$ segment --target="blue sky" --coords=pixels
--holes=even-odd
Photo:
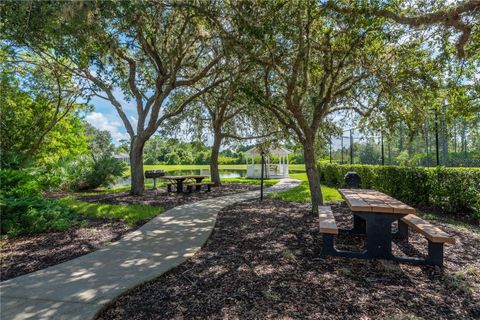
[[[94,97],[89,104],[93,105],[95,110],[86,114],[85,119],[88,123],[101,130],[105,130],[110,132],[115,144],[118,145],[121,139],[129,139],[129,137],[122,122],[115,109],[110,102],[98,97]],[[137,116],[135,107],[133,102],[128,102],[123,99],[123,95],[119,92],[113,92],[124,108],[124,110],[133,126],[136,127]]]
[[[109,131],[112,136],[113,141],[115,145],[119,145],[119,141],[123,139],[130,140],[129,136],[126,131],[123,123],[116,111],[109,101],[103,99],[98,97],[95,97],[90,100],[90,104],[94,106],[94,110],[86,114],[85,119],[88,123],[101,130]],[[115,89],[114,94],[117,99],[122,105],[133,127],[136,128],[137,118],[136,107],[134,101],[126,101],[121,91]],[[338,122],[352,122],[352,125],[346,125],[346,129],[352,127],[354,122],[350,118],[350,121],[338,115],[333,120],[339,124]],[[335,150],[340,149],[341,144],[339,137],[333,137],[332,142],[332,149]],[[354,139],[357,142],[361,136],[356,129],[354,132]],[[344,137],[344,146],[346,149],[349,145],[349,139]],[[343,133],[345,137],[349,135],[349,131]],[[375,138],[378,140],[379,136]]]

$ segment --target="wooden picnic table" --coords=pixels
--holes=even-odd
[[[338,228],[330,206],[319,206],[319,225],[323,238],[323,244],[322,255],[326,255],[365,259],[390,259],[395,261],[426,265],[443,266],[444,244],[455,244],[455,239],[433,225],[415,215],[415,209],[387,195],[375,190],[357,189],[341,189],[339,190],[353,214],[353,228],[349,229]],[[428,242],[428,253],[425,257],[395,256],[392,252],[392,241],[393,235],[400,240],[408,242],[409,232],[410,227],[427,238]],[[361,252],[335,249],[334,238],[339,232],[366,235],[367,241],[367,249]],[[392,222],[397,222],[398,226],[396,232],[392,233]]]
[[[366,252],[362,253],[362,257],[367,258],[391,259],[393,257],[392,252],[392,223],[404,217],[409,214],[415,214],[415,209],[407,205],[402,202],[376,190],[360,189],[340,189],[339,191],[352,211],[353,215],[353,228],[349,229],[339,229],[339,231],[357,234],[366,234],[367,238],[367,248]]]
[[[207,175],[180,175],[176,176],[164,176],[160,178],[166,180],[172,184],[176,184],[177,192],[178,193],[182,193],[183,191],[183,185],[186,180],[195,180],[196,183],[201,183],[203,179],[210,177]],[[197,184],[196,189],[196,190],[200,190],[201,186]]]

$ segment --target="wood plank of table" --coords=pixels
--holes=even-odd
[[[373,212],[392,213],[394,212],[394,208],[392,206],[385,202],[385,197],[384,199],[383,194],[375,192],[370,192],[370,190],[367,192],[359,192],[358,194],[362,199],[370,205],[372,213]]]
[[[174,180],[185,179],[185,177],[183,176],[163,176],[160,178],[165,179]]]
[[[339,189],[340,192],[352,211],[374,212],[387,213],[410,214],[415,213],[415,209],[405,204],[394,198],[375,190],[365,189]]]
[[[356,211],[371,212],[371,208],[369,204],[363,200],[358,195],[354,190],[355,189],[339,189],[339,191],[342,196],[345,200],[352,211]]]
[[[378,191],[374,190],[371,190],[375,192],[370,193],[375,195],[385,203],[392,207],[394,213],[403,214],[413,214],[417,211],[415,209],[396,199],[388,195]]]

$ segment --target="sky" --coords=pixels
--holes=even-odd
[[[105,130],[110,132],[114,144],[118,146],[123,139],[128,140],[130,139],[123,123],[112,104],[108,101],[98,97],[95,97],[90,100],[90,105],[94,106],[94,110],[89,112],[85,116],[85,120],[93,126],[100,130]],[[136,107],[134,101],[126,101],[122,93],[118,90],[113,92],[118,101],[122,104],[124,111],[127,115],[133,127],[136,129],[137,121]],[[332,137],[332,149],[337,150],[341,148],[341,137]],[[347,130],[344,134],[344,148],[348,147],[350,143],[348,136],[349,136],[349,132]],[[354,139],[356,141],[360,140],[362,136],[356,129],[353,133]],[[339,124],[338,122],[345,122],[345,118],[341,116],[336,116],[333,120]],[[207,144],[211,144],[210,138]],[[345,128],[353,127],[348,125]]]
[[[98,97],[95,97],[90,100],[90,104],[94,106],[94,111],[88,112],[85,117],[85,120],[97,129],[109,131],[115,144],[118,145],[121,139],[129,139],[129,136],[126,131],[123,123],[112,104],[108,101]],[[136,113],[136,109],[133,101],[126,101],[123,97],[122,93],[118,91],[114,91],[115,96],[123,106],[124,110],[135,129],[136,127],[137,118]]]

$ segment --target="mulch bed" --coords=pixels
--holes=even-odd
[[[116,241],[127,233],[136,229],[149,220],[142,221],[135,226],[130,226],[120,219],[101,219],[83,218],[80,226],[71,228],[62,232],[54,232],[18,238],[0,240],[0,281],[6,280],[64,262],[96,250],[110,242]],[[143,204],[162,207],[168,209],[180,205],[215,197],[258,189],[257,185],[243,184],[226,184],[219,187],[213,187],[211,192],[195,192],[188,194],[167,193],[164,187],[155,191],[151,189],[145,191],[145,195],[141,197],[134,197],[125,192],[111,194],[83,196],[78,198],[79,200],[96,203],[125,204]],[[69,195],[65,194],[51,194],[50,197],[57,197]]]
[[[322,240],[318,230],[317,219],[310,213],[307,205],[268,199],[262,203],[251,201],[228,207],[220,213],[213,233],[204,248],[190,260],[160,277],[144,284],[121,296],[103,310],[97,319],[321,319],[477,319],[480,314],[480,236],[441,224],[442,228],[457,238],[457,245],[445,247],[445,270],[383,261],[369,261],[334,257],[320,258]],[[400,242],[393,245],[397,255],[400,249],[409,254],[425,254],[427,241],[419,234],[411,232],[410,245]],[[343,228],[350,225],[350,212],[344,204],[333,204],[333,211]],[[364,239],[342,234],[337,242],[339,247],[363,247]]]
[[[108,194],[90,195],[77,198],[82,201],[112,204],[139,204],[155,206],[159,206],[168,209],[181,205],[211,198],[259,189],[259,185],[232,183],[228,183],[218,187],[212,187],[211,192],[201,191],[195,191],[191,193],[184,193],[178,194],[175,192],[167,192],[165,187],[159,188],[155,190],[151,189],[145,190],[144,196],[132,196],[127,192],[120,192]]]
[[[118,240],[122,236],[134,229],[123,222],[119,220],[101,219],[85,219],[81,227],[74,227],[61,232],[54,232],[10,239],[1,240],[0,254],[1,262],[1,280],[3,281],[28,273],[70,260],[98,249],[105,243]]]

